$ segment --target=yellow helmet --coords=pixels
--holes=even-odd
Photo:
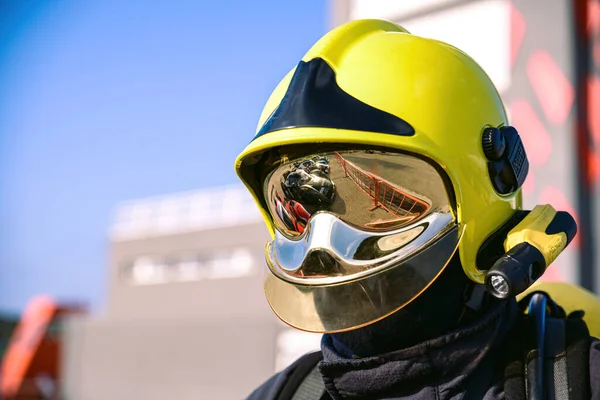
[[[255,137],[238,157],[235,163],[236,172],[255,198],[273,238],[277,237],[277,228],[266,198],[265,180],[268,172],[277,163],[272,152],[293,147],[298,149],[332,145],[338,148],[370,147],[417,155],[427,160],[447,176],[449,197],[453,203],[451,213],[459,228],[458,252],[465,274],[476,283],[484,283],[486,272],[477,263],[478,252],[487,238],[514,215],[521,206],[520,187],[527,173],[527,160],[517,133],[513,128],[513,150],[509,177],[501,170],[492,171],[490,163],[499,147],[504,149],[505,143],[497,134],[499,130],[509,128],[505,109],[499,94],[489,77],[471,57],[454,47],[439,41],[415,36],[396,24],[381,20],[358,20],[333,29],[313,46],[298,65],[283,78],[270,97],[261,115]],[[332,329],[293,322],[291,317],[285,317],[271,304],[277,314],[286,322],[301,329],[322,332],[344,330],[367,324],[390,314],[392,310]],[[276,290],[281,296],[284,292],[276,284]],[[304,290],[301,284],[296,287],[300,293]]]
[[[270,148],[295,144],[321,142],[373,145],[408,151],[426,156],[441,166],[451,180],[456,198],[456,216],[464,231],[459,248],[462,264],[466,274],[474,281],[483,283],[485,272],[478,269],[476,263],[477,252],[486,237],[508,219],[521,204],[520,190],[502,196],[496,192],[489,177],[487,162],[482,146],[482,132],[487,127],[499,127],[508,124],[506,112],[499,94],[489,77],[473,59],[458,49],[442,42],[412,35],[398,25],[383,20],[358,20],[346,24],[331,31],[315,44],[301,60],[305,62],[321,58],[333,69],[337,83],[341,89],[365,103],[409,122],[416,134],[406,136],[346,129],[311,127],[288,128],[258,136],[244,149],[235,162],[236,171],[256,199],[272,235],[274,231],[272,220],[265,208],[260,184],[254,180],[261,154]],[[294,73],[294,68],[278,85],[267,102],[258,125],[257,134],[282,101]]]

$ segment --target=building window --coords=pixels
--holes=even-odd
[[[148,257],[140,257],[135,260],[131,266],[130,278],[133,283],[139,285],[158,284],[167,282],[167,269],[165,263],[160,259]]]
[[[169,263],[170,276],[176,281],[196,281],[202,279],[202,274],[203,262],[197,255],[192,253],[193,254],[185,254],[178,258],[173,258]]]
[[[237,249],[231,252],[219,254],[214,258],[208,262],[208,278],[213,279],[230,278],[246,276],[251,274],[254,262],[252,255],[247,249]]]
[[[124,265],[121,272],[125,281],[135,285],[148,285],[175,282],[195,281],[213,279],[223,279],[249,276],[255,273],[255,262],[254,257],[248,249],[238,248],[225,252],[210,254],[200,254],[188,252],[165,257],[153,256],[141,256]]]

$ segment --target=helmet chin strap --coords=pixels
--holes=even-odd
[[[441,335],[458,327],[466,325],[481,317],[493,302],[499,301],[486,293],[485,286],[473,283],[464,273],[458,255],[455,255],[444,271],[432,285],[415,300],[396,312],[382,320],[362,328],[351,331],[332,334],[328,334],[330,342],[338,353],[347,358],[372,356],[406,348]]]
[[[474,283],[476,282],[471,282],[464,291],[464,302],[462,311],[457,323],[457,327],[467,325],[473,322],[481,316],[482,312],[488,309],[490,304],[495,300],[488,292],[485,285]]]

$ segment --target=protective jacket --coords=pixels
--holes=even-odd
[[[515,367],[515,362],[521,361],[520,351],[525,337],[520,317],[521,313],[515,300],[510,300],[497,305],[483,318],[468,326],[411,347],[372,357],[351,359],[343,357],[333,348],[330,335],[324,335],[322,341],[322,359],[314,372],[323,382],[327,392],[320,396],[303,398],[326,399],[410,399],[417,400],[434,399],[438,400],[479,399],[526,399],[523,377]],[[563,376],[568,376],[570,397],[564,397],[559,393],[553,393],[554,398],[583,398],[600,399],[600,340],[590,337],[568,344],[567,350],[585,346],[584,353],[589,361],[589,369],[574,364]],[[300,359],[267,381],[250,395],[249,400],[274,400],[289,396],[285,393],[287,382],[296,378],[306,361]],[[321,357],[313,354],[304,357]],[[573,385],[582,385],[574,389]],[[569,358],[564,364],[569,365]]]

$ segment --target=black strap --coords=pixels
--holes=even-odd
[[[582,400],[591,398],[591,392],[589,368],[589,356],[590,336],[585,322],[580,318],[574,316],[570,319],[549,317],[546,322],[546,343],[545,350],[546,354],[545,381],[545,387],[548,399]]]
[[[566,320],[566,358],[567,380],[569,391],[569,400],[586,400],[591,398],[590,365],[590,347],[592,338],[585,322],[582,318],[584,312],[575,312],[570,314]]]
[[[312,397],[309,397],[310,400],[319,400],[325,390],[324,385],[321,379],[322,389],[319,393],[312,375],[308,383],[304,384],[308,377],[316,370],[316,366],[323,358],[322,354],[319,350],[318,352],[309,353],[303,356],[295,362],[295,366],[282,388],[276,400],[294,400],[298,399],[295,395],[300,389],[305,390],[315,390],[315,392],[307,393],[305,394],[309,395],[312,393]]]
[[[549,399],[570,399],[569,393],[567,364],[566,353],[566,320],[563,318],[547,318],[546,323],[545,358],[546,364],[544,372],[545,388]]]
[[[533,345],[526,354],[525,370],[527,398],[531,400],[546,400],[546,356],[545,352],[547,332],[546,333],[547,313],[546,315],[548,299],[546,293],[534,293],[531,298],[528,307],[528,315],[532,322],[532,340],[530,341]]]
[[[331,399],[325,389],[324,383],[321,375],[316,365],[309,373],[305,378],[298,388],[293,397],[292,400],[324,400]]]

